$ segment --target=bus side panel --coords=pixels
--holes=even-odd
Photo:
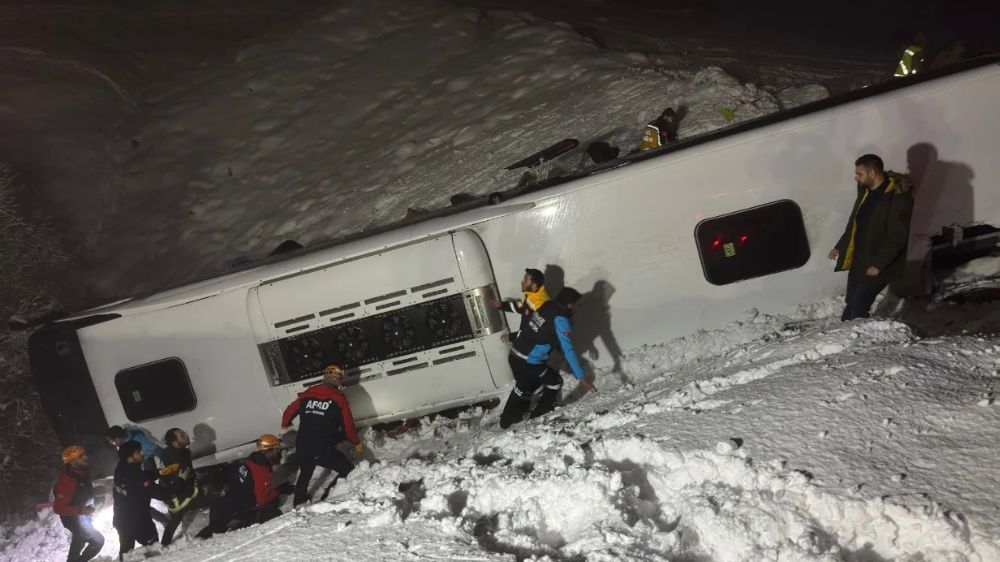
[[[173,427],[179,427],[189,432],[193,439],[192,451],[198,456],[246,443],[262,433],[274,432],[280,422],[280,411],[271,394],[267,378],[247,318],[245,290],[231,292],[169,308],[128,317],[80,330],[80,340],[89,362],[96,390],[110,423],[134,422],[146,428],[157,438]],[[116,387],[116,375],[121,371],[169,358],[181,359],[185,367],[197,402],[193,410],[179,412],[149,420],[128,420]]]
[[[544,198],[541,192],[522,197],[538,200],[534,209],[494,219],[474,227],[486,244],[502,295],[516,295],[524,267],[546,268],[547,285],[558,278],[584,293],[589,307],[574,313],[574,332],[582,337],[577,346],[598,350],[602,366],[613,364],[621,350],[668,340],[702,329],[720,329],[728,322],[762,313],[788,313],[794,306],[831,297],[843,291],[845,275],[835,273],[827,255],[842,233],[855,197],[854,162],[863,153],[879,153],[889,169],[912,174],[917,184],[910,245],[911,257],[926,250],[928,236],[954,221],[1000,221],[1000,158],[995,157],[1000,115],[994,108],[1000,96],[1000,66],[992,65],[806,115],[595,175],[589,186]],[[799,268],[717,287],[706,280],[694,233],[699,221],[786,199],[796,202],[802,211],[812,258]]]

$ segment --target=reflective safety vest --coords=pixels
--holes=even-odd
[[[922,67],[924,60],[923,48],[918,45],[911,45],[904,50],[894,74],[895,77],[901,77],[916,74]]]

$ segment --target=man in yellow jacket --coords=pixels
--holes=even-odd
[[[545,280],[543,271],[537,269],[527,268],[521,282],[521,288],[524,298],[523,300],[490,300],[487,304],[493,308],[500,309],[508,313],[519,315],[521,318],[518,330],[504,336],[505,341],[516,341],[517,334],[525,328],[532,313],[537,310],[550,299],[544,285]]]
[[[836,271],[849,271],[842,321],[869,317],[871,307],[879,293],[891,282],[899,279],[904,274],[913,201],[911,194],[911,185],[908,176],[885,170],[882,159],[873,154],[866,154],[855,161],[855,178],[857,182],[857,197],[843,235],[828,255],[829,259],[837,260]]]

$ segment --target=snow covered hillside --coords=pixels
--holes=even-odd
[[[826,89],[802,76],[794,86],[767,87],[741,83],[720,69],[640,53],[603,50],[567,25],[536,21],[514,12],[487,12],[436,1],[349,0],[317,12],[312,20],[291,32],[273,33],[232,55],[182,76],[149,101],[141,113],[121,126],[120,135],[136,146],[121,155],[121,173],[101,192],[106,203],[93,222],[102,225],[90,235],[90,279],[100,279],[99,293],[109,296],[221,269],[231,257],[263,255],[288,237],[307,245],[403,218],[408,207],[433,208],[447,205],[449,196],[461,192],[480,194],[516,185],[522,171],[503,171],[505,166],[564,137],[578,138],[583,146],[559,161],[563,169],[577,169],[590,163],[582,148],[601,139],[627,152],[638,145],[642,127],[668,105],[683,109],[680,137],[697,135],[729,124],[720,109],[734,109],[734,123],[827,95]]]
[[[393,440],[371,432],[363,436],[372,454],[347,481],[338,484],[328,500],[300,508],[273,521],[202,542],[190,537],[207,522],[202,514],[159,559],[183,561],[259,559],[304,560],[470,560],[873,561],[1000,561],[1000,458],[996,446],[1000,416],[994,397],[1000,369],[1000,338],[951,335],[922,340],[901,323],[886,319],[843,324],[834,320],[840,304],[832,301],[804,307],[792,317],[766,317],[749,310],[746,319],[718,332],[703,332],[665,344],[628,351],[621,373],[600,372],[597,395],[568,395],[568,405],[545,417],[502,431],[497,424],[498,411],[470,412],[457,419],[437,418]],[[9,531],[6,555],[15,560],[57,559],[68,541],[56,518],[45,509],[37,521]],[[108,541],[103,555],[116,553],[108,508],[101,517]],[[965,307],[966,314],[983,316],[984,310]]]

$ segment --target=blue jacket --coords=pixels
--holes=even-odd
[[[512,353],[533,365],[541,365],[547,362],[553,348],[559,346],[576,379],[582,380],[585,374],[571,342],[570,311],[556,301],[550,299],[532,314],[525,328],[521,330],[512,348]]]
[[[123,428],[126,434],[126,441],[134,441],[140,444],[145,457],[146,461],[152,463],[154,458],[159,458],[163,450],[161,446],[153,442],[149,438],[141,428],[135,426],[125,425]]]

